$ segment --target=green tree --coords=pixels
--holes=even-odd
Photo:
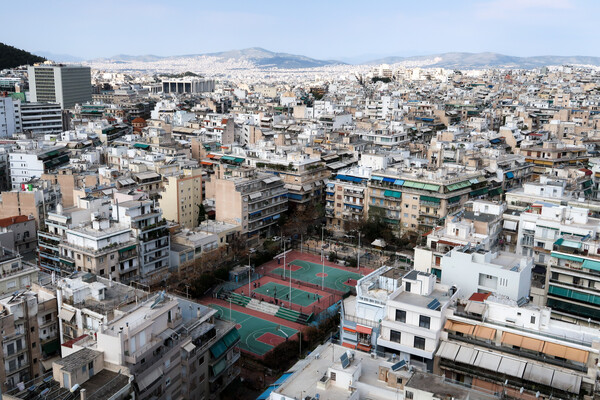
[[[199,225],[204,221],[206,220],[206,212],[205,208],[203,204],[199,204],[201,205],[198,205],[199,209],[198,220],[198,225]]]

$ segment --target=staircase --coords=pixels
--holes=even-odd
[[[233,305],[234,304],[244,307],[246,307],[248,304],[252,299],[249,297],[233,292],[229,295],[229,299]]]
[[[262,301],[262,302],[256,299],[251,299],[249,303],[245,306],[250,309],[251,309],[268,314],[273,315],[277,315],[275,314],[279,311],[280,307],[274,304]]]

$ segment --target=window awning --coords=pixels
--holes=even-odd
[[[468,335],[472,335],[474,331],[475,327],[475,326],[468,324],[460,322],[448,320],[447,319],[444,329],[462,333]]]
[[[440,186],[439,185],[429,184],[424,184],[424,185],[423,189],[436,192],[438,191]]]
[[[156,381],[163,375],[163,371],[161,367],[157,367],[156,369],[152,369],[150,373],[146,376],[142,378],[137,381],[138,387],[141,393],[143,391],[150,386]]]
[[[551,386],[555,388],[573,393],[580,394],[581,377],[576,375],[570,374],[557,370],[555,370],[553,375],[552,380]]]
[[[357,325],[356,328],[356,332],[366,334],[372,334],[372,328],[359,325]]]
[[[440,203],[440,199],[435,197],[427,196],[420,196],[420,201],[428,202],[433,203],[439,204]]]
[[[197,347],[191,342],[182,347],[186,352],[190,353]]]
[[[395,181],[395,179],[386,177],[385,178],[384,176],[383,181],[389,183],[394,183]]]
[[[212,354],[215,359],[220,357],[227,349],[227,347],[223,341],[219,340],[218,342],[213,345],[210,349],[211,354]]]
[[[491,340],[495,337],[496,333],[495,329],[479,325],[475,328],[474,332],[474,336],[481,338],[485,340]]]
[[[442,342],[439,349],[436,354],[443,358],[448,359],[454,361],[461,346],[455,343],[442,341]]]
[[[596,261],[588,260],[584,260],[583,265],[582,263],[582,268],[596,271],[600,271],[600,262]]]
[[[134,143],[134,148],[137,148],[144,149],[144,150],[149,148],[150,146],[147,144],[136,143],[135,145]]]
[[[405,181],[403,180],[398,180],[400,179],[394,181],[394,185],[402,186],[403,185]]]
[[[75,314],[76,313],[72,311],[65,308],[61,308],[61,310],[59,313],[59,318],[65,321],[66,321],[70,322],[73,318]]]
[[[476,350],[472,348],[461,346],[456,356],[455,361],[459,362],[464,364],[473,365],[478,353],[478,350]]]
[[[213,376],[217,376],[222,372],[224,371],[227,365],[227,360],[228,359],[224,358],[212,366]]]
[[[579,262],[583,262],[584,260],[583,258],[559,253],[553,252],[552,251],[551,256],[556,258],[563,259],[571,261]]]
[[[349,332],[356,333],[356,329],[349,327],[345,326],[344,325],[343,330]]]
[[[506,229],[516,231],[518,227],[518,223],[519,222],[515,221],[504,220],[503,226],[505,230]]]
[[[387,197],[397,198],[400,199],[401,197],[401,192],[394,191],[392,190],[387,190],[384,192],[384,196]]]
[[[527,363],[519,360],[506,357],[502,357],[500,364],[498,367],[497,372],[513,376],[520,378],[522,377]]]
[[[228,349],[230,347],[240,339],[240,336],[238,330],[234,328],[225,335],[222,339]]]
[[[479,353],[476,358],[474,365],[492,371],[497,372],[499,366],[502,359],[503,358],[499,355],[483,351],[479,351]]]
[[[461,196],[456,196],[452,197],[448,199],[448,203],[453,204],[459,202],[461,198]]]
[[[530,381],[536,382],[546,386],[550,386],[553,376],[554,370],[535,364],[531,363],[527,363],[523,376],[523,379]]]
[[[514,178],[514,173],[512,172],[507,172],[506,175],[507,178],[510,179]]]
[[[136,249],[136,245],[132,245],[127,247],[126,247],[118,250],[119,253],[122,253],[127,251],[134,250]]]
[[[384,178],[382,177],[377,176],[373,176],[372,175],[371,180],[378,181],[383,181]]]

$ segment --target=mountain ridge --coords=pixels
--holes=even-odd
[[[366,62],[365,65],[393,64],[402,63],[422,63],[424,66],[432,68],[461,68],[465,69],[474,68],[493,68],[497,67],[512,68],[537,68],[549,65],[579,64],[600,66],[600,57],[586,56],[557,56],[553,55],[531,56],[524,57],[518,56],[513,56],[492,52],[481,52],[477,53],[463,52],[449,52],[437,54],[420,56],[398,57],[394,56],[377,59]]]

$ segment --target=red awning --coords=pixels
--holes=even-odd
[[[201,161],[201,164],[204,165],[213,165],[213,163],[211,162],[205,161]]]
[[[357,346],[358,349],[366,352],[370,352],[371,348],[371,346],[362,344],[359,343]]]
[[[356,332],[366,334],[372,334],[372,328],[359,325],[357,325],[356,328]]]
[[[349,332],[356,333],[356,330],[351,328],[347,327],[344,326],[343,328],[344,330]]]
[[[463,246],[460,244],[444,240],[439,240],[438,243],[441,244],[453,246]]]
[[[490,296],[490,293],[473,293],[469,299],[468,299],[469,301],[482,302]]]
[[[213,154],[208,154],[207,157],[210,158],[215,158],[215,155]]]
[[[342,346],[352,349],[356,349],[356,345],[353,344],[348,342],[344,342],[343,341]]]

